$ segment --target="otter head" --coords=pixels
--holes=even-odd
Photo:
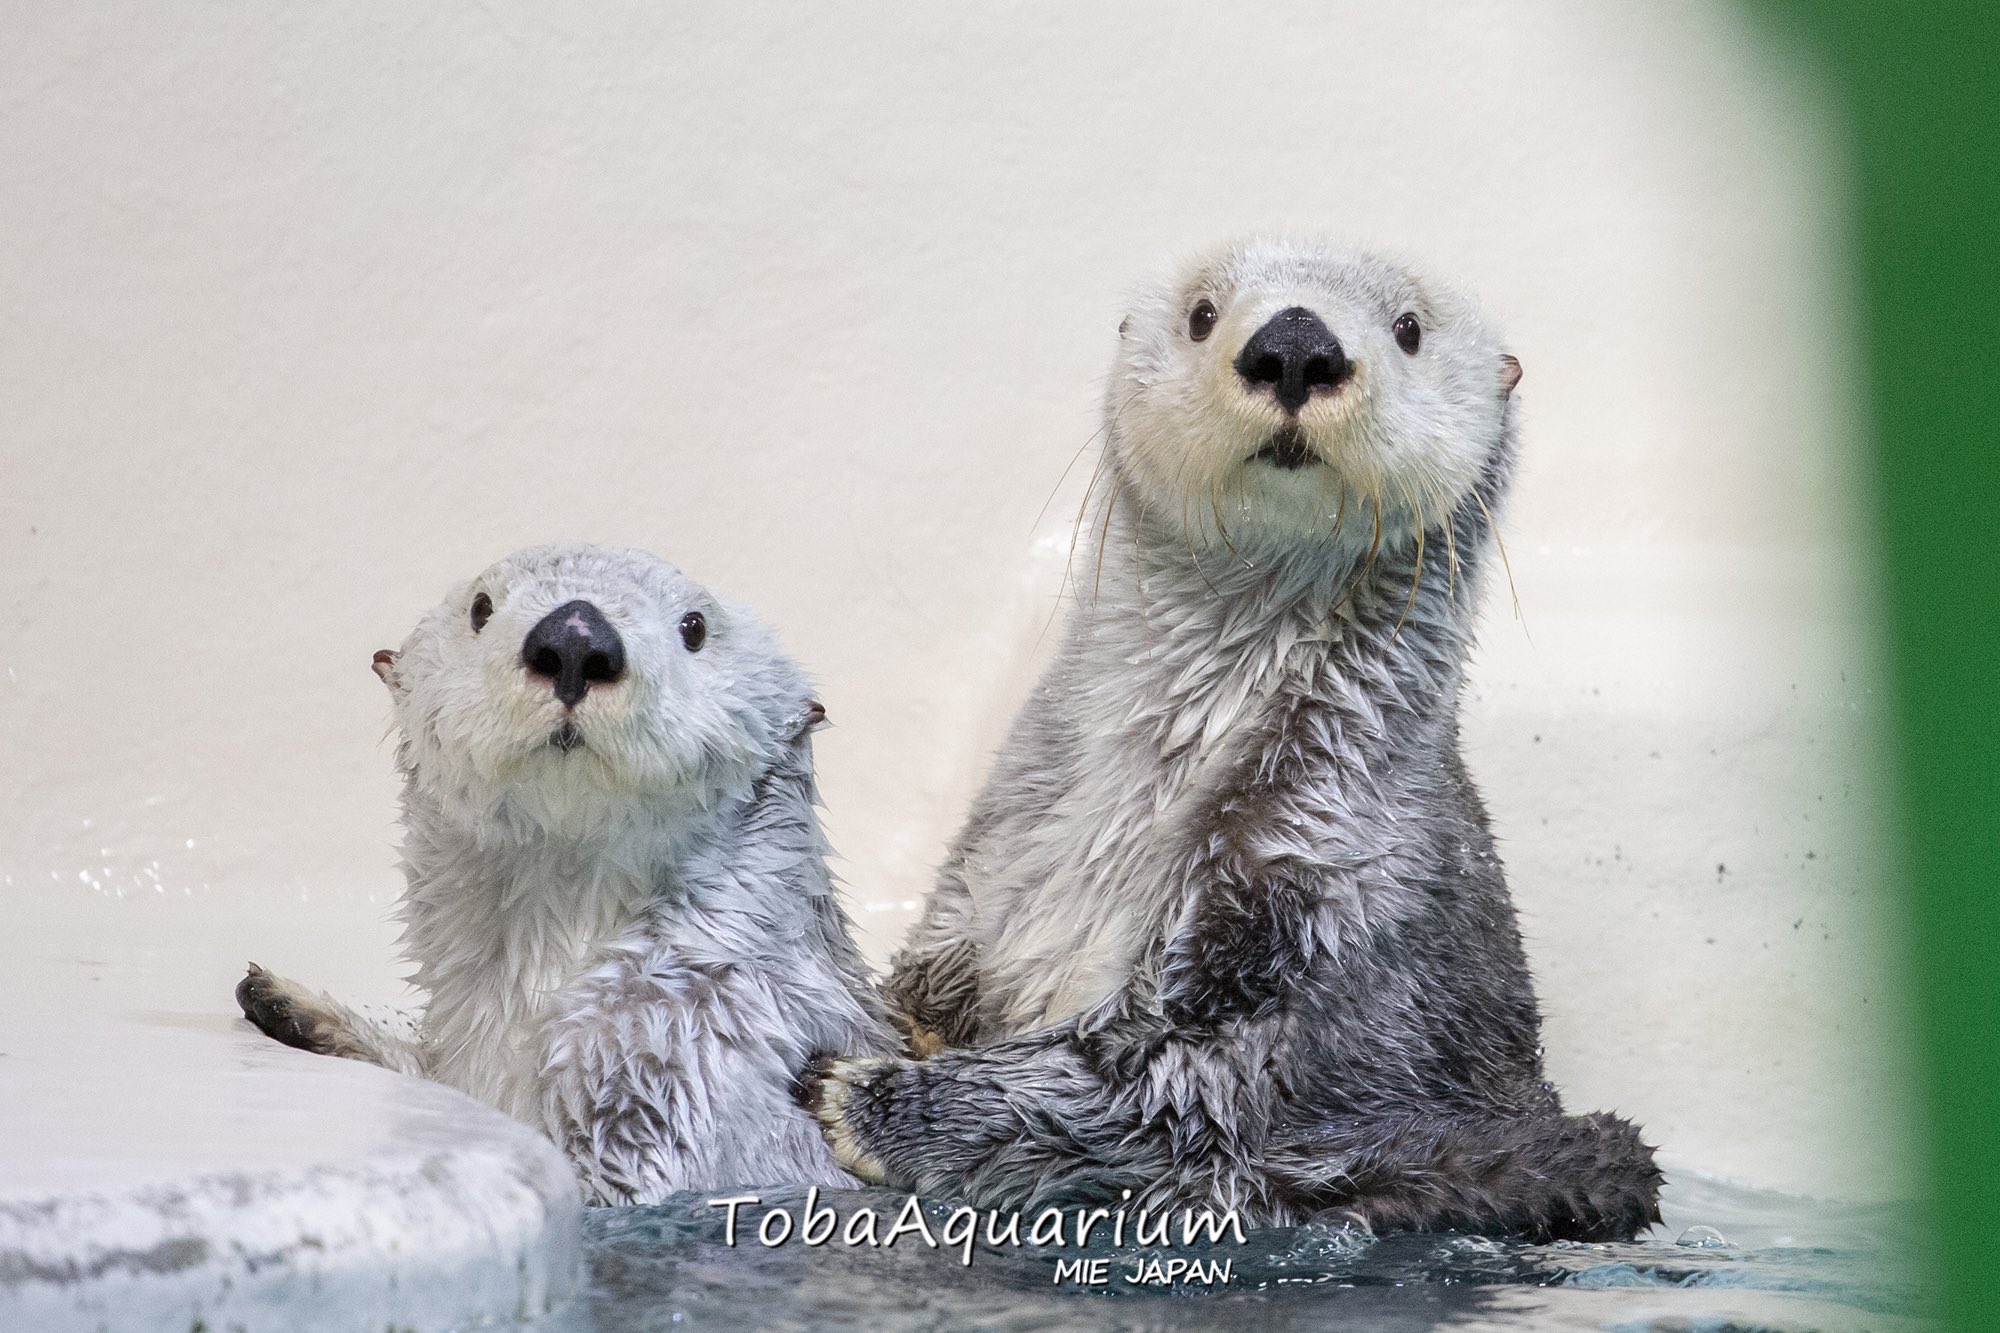
[[[391,690],[400,742],[397,759],[412,787],[452,817],[493,829],[518,828],[531,835],[584,835],[639,817],[672,824],[747,788],[823,716],[802,675],[780,652],[773,633],[743,610],[718,599],[665,562],[647,553],[571,543],[535,547],[507,557],[452,593],[421,621],[400,650],[377,652],[374,669]]]
[[[1384,538],[1440,523],[1470,493],[1506,440],[1508,405],[1521,368],[1469,300],[1379,258],[1305,242],[1255,241],[1224,249],[1142,290],[1124,324],[1108,405],[1113,455],[1153,521],[1182,525],[1193,539],[1292,545],[1305,538],[1368,547],[1379,516]]]

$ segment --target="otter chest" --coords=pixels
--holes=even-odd
[[[532,1119],[545,1029],[559,1013],[562,993],[595,964],[604,950],[633,928],[653,891],[649,880],[616,872],[579,875],[575,867],[528,858],[469,884],[432,883],[413,895],[409,910],[412,956],[420,963],[417,981],[431,992],[423,1027],[437,1078],[518,1117]]]
[[[975,907],[988,1021],[1004,1032],[1018,1032],[1083,1014],[1117,993],[1153,943],[1171,929],[1187,901],[1190,826],[1202,820],[1217,789],[1235,769],[1243,735],[1241,727],[1203,728],[1217,716],[1215,699],[1188,699],[1163,732],[1143,727],[1086,741],[1047,806],[1004,813],[967,860]],[[1240,722],[1241,698],[1226,702],[1228,719]]]
[[[1190,872],[1202,849],[1196,845],[1229,784],[1239,781],[1274,708],[1325,687],[1329,652],[1343,632],[1331,616],[1275,611],[1253,631],[1232,633],[1216,622],[1217,606],[1197,597],[1179,612],[1161,604],[1095,628],[1072,673],[1029,706],[1068,720],[1029,765],[1047,771],[1045,800],[1024,800],[993,811],[989,830],[967,853],[967,877],[975,911],[985,1021],[999,1032],[1013,1033],[1076,1016],[1112,997],[1181,918],[1199,887]]]

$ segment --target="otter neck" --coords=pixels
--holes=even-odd
[[[697,818],[678,808],[670,820],[649,809],[635,820],[571,835],[552,833],[496,816],[473,822],[445,809],[412,781],[406,788],[404,856],[408,885],[402,908],[404,952],[416,968],[409,980],[429,993],[424,1025],[434,1076],[517,1116],[530,1116],[540,1038],[553,998],[636,926],[654,903],[702,893],[703,873],[749,796],[719,802]]]
[[[1259,532],[1251,524],[1225,534],[1202,518],[1149,511],[1136,487],[1112,465],[1112,492],[1095,526],[1099,536],[1088,562],[1073,572],[1077,610],[1072,633],[1086,652],[1121,654],[1138,673],[1125,673],[1137,687],[1149,664],[1167,666],[1172,682],[1196,683],[1205,665],[1243,686],[1268,688],[1310,666],[1368,686],[1374,705],[1432,714],[1456,687],[1472,633],[1489,526],[1482,496],[1467,495],[1453,513],[1430,529],[1376,532],[1372,515],[1363,514],[1335,539],[1298,538]]]

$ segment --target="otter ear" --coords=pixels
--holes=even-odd
[[[795,717],[791,734],[794,740],[801,740],[828,724],[824,707],[816,700],[808,698],[803,708]]]
[[[372,670],[392,691],[400,693],[401,686],[397,666],[399,655],[395,650],[384,649],[376,652],[372,660]]]
[[[1503,398],[1511,395],[1523,375],[1523,369],[1518,359],[1510,354],[1502,354],[1500,378],[1503,390]]]
[[[1118,332],[1121,337],[1128,333],[1130,324],[1129,316],[1121,320],[1118,326]]]

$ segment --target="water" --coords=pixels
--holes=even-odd
[[[590,1272],[585,1296],[543,1333],[657,1333],[682,1329],[861,1330],[1122,1330],[1315,1328],[1581,1330],[1729,1333],[1736,1330],[1915,1330],[1928,1327],[1926,1303],[1895,1260],[1907,1210],[1834,1205],[1683,1176],[1667,1192],[1666,1224],[1636,1243],[1527,1245],[1450,1235],[1395,1235],[1374,1239],[1324,1225],[1247,1232],[1244,1239],[1148,1247],[1113,1245],[1103,1223],[1089,1248],[988,1245],[980,1235],[966,1266],[961,1245],[943,1243],[951,1208],[934,1203],[923,1212],[937,1249],[911,1228],[886,1247],[842,1244],[841,1228],[866,1226],[858,1210],[876,1209],[878,1238],[888,1236],[908,1196],[884,1191],[835,1192],[820,1197],[839,1217],[833,1236],[816,1247],[800,1242],[805,1192],[775,1188],[739,1211],[735,1246],[725,1244],[725,1211],[689,1194],[657,1207],[593,1210],[586,1225]],[[790,1212],[795,1234],[775,1248],[759,1245],[757,1227],[767,1208]],[[1085,1285],[1068,1263],[1101,1259],[1102,1285]],[[1134,1285],[1133,1274],[1179,1279],[1172,1286]]]

